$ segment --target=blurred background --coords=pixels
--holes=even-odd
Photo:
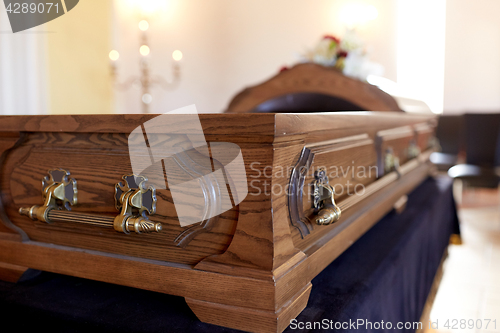
[[[45,24],[16,34],[12,33],[4,6],[0,6],[0,114],[86,114],[109,113],[161,113],[190,104],[196,104],[199,112],[222,112],[235,94],[245,87],[264,81],[276,74],[282,66],[291,66],[326,33],[342,37],[348,29],[354,28],[364,43],[371,60],[381,65],[384,77],[396,93],[425,101],[434,113],[494,112],[500,109],[500,0],[318,0],[314,1],[292,0],[210,0],[81,0],[75,8],[61,17]],[[137,83],[145,69],[151,84],[146,91]]]
[[[246,87],[260,83],[279,73],[282,68],[301,62],[325,35],[341,38],[354,31],[363,48],[363,55],[370,61],[371,69],[360,76],[393,95],[423,101],[430,111],[441,115],[437,132],[442,151],[435,154],[433,162],[455,179],[455,192],[461,220],[463,246],[451,245],[444,276],[430,315],[430,320],[496,318],[500,312],[500,197],[498,189],[500,182],[500,0],[222,0],[80,0],[76,7],[59,18],[34,28],[13,34],[4,5],[0,5],[0,115],[48,114],[106,114],[163,113],[195,103],[199,113],[223,112],[234,95]],[[479,328],[467,332],[487,332]],[[500,330],[500,317],[496,329]]]

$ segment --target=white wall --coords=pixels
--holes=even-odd
[[[500,112],[500,0],[447,0],[445,64],[445,74],[444,107],[445,113],[478,112]]]
[[[397,16],[398,22],[397,82],[400,88],[405,91],[407,95],[425,102],[434,113],[443,113],[443,106],[445,47],[446,0],[399,0]]]
[[[313,46],[321,36],[327,33],[341,36],[344,29],[339,19],[340,9],[347,3],[357,1],[376,6],[379,17],[360,29],[360,34],[368,44],[372,60],[381,63],[385,68],[385,77],[397,82],[397,53],[398,3],[405,0],[212,0],[165,0],[169,8],[151,19],[151,58],[153,72],[166,77],[171,75],[171,53],[176,49],[183,50],[182,80],[178,88],[169,92],[154,87],[152,112],[160,113],[194,103],[200,112],[221,112],[234,95],[246,86],[256,84],[276,74],[281,66],[295,64],[298,54]],[[445,113],[472,111],[483,112],[500,112],[500,0],[447,0],[446,5],[444,100]],[[4,6],[0,5],[0,114],[23,114],[48,113],[48,77],[54,76],[44,59],[49,26],[44,25],[23,33],[11,34]],[[139,31],[137,24],[141,18],[127,8],[127,3],[140,0],[102,0],[115,3],[113,23],[106,17],[99,18],[114,25],[113,48],[120,50],[119,73],[122,79],[139,73]],[[124,92],[115,91],[116,113],[137,113],[141,111],[140,89],[135,87]],[[415,48],[429,55],[424,61],[433,61],[434,49],[425,44],[425,35],[422,43],[415,42]],[[96,39],[81,40],[89,48],[95,48]],[[414,66],[427,66],[421,58]],[[69,77],[70,81],[82,79],[77,77]],[[73,10],[71,15],[84,14]],[[103,77],[108,78],[107,70]],[[89,19],[88,24],[95,24]]]
[[[299,54],[311,47],[325,34],[343,35],[344,28],[339,19],[339,10],[348,0],[317,0],[313,1],[295,0],[210,0],[170,0],[167,11],[150,20],[152,71],[167,77],[171,74],[171,53],[178,48],[185,54],[182,63],[182,82],[177,89],[168,92],[158,88],[153,89],[152,113],[161,113],[190,104],[196,104],[199,112],[222,112],[233,96],[246,86],[261,82],[276,74],[282,65],[292,65],[297,62]],[[385,68],[385,76],[396,81],[396,0],[365,0],[364,4],[372,4],[378,9],[379,15],[377,19],[360,28],[359,32],[368,44],[372,60],[381,63]],[[121,53],[119,63],[121,79],[138,73],[139,43],[138,17],[126,9],[127,1],[115,0],[116,15],[115,19],[116,33],[113,46]],[[117,113],[140,113],[140,89],[136,87],[125,92],[116,92]]]
[[[0,3],[0,115],[33,114],[43,114],[47,113],[47,76],[45,62],[45,40],[46,30],[43,26],[30,29],[29,31],[13,34],[9,22],[4,6]]]

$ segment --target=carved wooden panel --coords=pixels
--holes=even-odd
[[[422,123],[414,126],[416,134],[416,143],[420,150],[424,151],[429,148],[434,144],[433,140],[435,140],[435,128],[434,124],[426,123]]]
[[[0,234],[3,238],[14,239],[18,240],[19,239],[27,240],[27,236],[21,229],[14,225],[6,213],[6,208],[9,204],[7,196],[0,193]],[[0,166],[3,164],[10,150],[20,145],[26,139],[26,135],[19,133],[0,133]],[[1,170],[0,172],[0,189],[1,187],[2,181],[8,181],[8,178],[2,177]]]
[[[363,193],[365,186],[375,181],[377,176],[377,157],[373,140],[366,134],[365,134],[315,143],[305,147],[298,162],[293,169],[290,180],[289,208],[294,237],[304,238],[315,230],[324,228],[317,226],[313,221],[315,214],[313,206],[313,184],[315,180],[315,172],[321,169],[325,170],[329,183],[335,190],[335,199],[337,203],[349,197]]]
[[[235,229],[239,208],[234,208],[216,217],[184,228],[180,226],[167,181],[163,189],[157,188],[157,205],[156,214],[150,216],[150,221],[163,223],[163,229],[161,233],[122,235],[111,229],[73,223],[58,223],[48,224],[20,216],[17,211],[21,207],[27,207],[37,204],[42,204],[41,181],[49,169],[62,168],[69,171],[78,184],[78,204],[73,207],[73,211],[114,216],[118,214],[114,201],[114,185],[120,181],[123,175],[132,174],[126,134],[50,133],[34,133],[28,135],[27,141],[8,155],[2,171],[7,179],[13,203],[8,208],[7,212],[13,223],[23,229],[31,240],[146,258],[190,264],[195,264],[205,257],[223,252],[229,244]],[[206,165],[210,166],[210,159],[204,155],[205,165],[201,154],[194,150],[187,153],[183,161],[172,161],[183,166],[190,177],[196,177]],[[163,177],[163,171],[161,174],[145,171],[151,182],[162,182],[154,177]],[[171,175],[170,181],[175,180],[175,175]],[[205,173],[212,171],[210,167]],[[210,184],[216,187],[220,184]]]
[[[387,155],[391,154],[398,159],[398,164],[402,165],[412,158],[410,147],[415,144],[416,135],[415,137],[415,132],[412,126],[404,126],[402,127],[395,128],[377,132],[376,137],[376,141],[378,160],[378,176],[380,177],[393,169],[388,165]]]

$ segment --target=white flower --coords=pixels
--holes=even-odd
[[[365,46],[363,40],[357,35],[356,31],[352,29],[348,29],[345,34],[340,43],[340,48],[348,52],[355,51],[363,50]]]
[[[305,56],[306,59],[312,62],[326,66],[334,66],[336,61],[337,46],[332,47],[332,41],[328,39],[323,39],[319,41],[319,42],[313,50],[307,52]]]
[[[382,76],[384,69],[380,64],[370,61],[367,53],[365,50],[365,45],[363,41],[357,34],[355,30],[348,29],[338,45],[331,38],[324,38],[320,40],[312,50],[308,50],[303,56],[303,60],[329,67],[334,67],[337,62],[337,56],[340,51],[347,51],[347,56],[343,62],[343,66],[339,63],[338,69],[342,68],[344,75],[356,78],[365,81],[369,75],[375,75]]]
[[[353,77],[363,81],[365,81],[369,75],[373,75],[382,76],[384,71],[383,66],[377,63],[370,61],[368,57],[364,52],[358,50],[356,51],[351,51],[346,58],[344,64],[344,68],[343,73],[347,76]]]

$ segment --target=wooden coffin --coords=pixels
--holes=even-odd
[[[345,75],[337,69],[312,63],[300,63],[288,69],[284,69],[271,78],[259,84],[246,88],[233,97],[225,111],[227,113],[298,113],[321,112],[352,111],[402,111],[396,100],[390,95],[371,84]]]
[[[221,194],[230,192],[236,178],[244,177],[247,193],[236,201],[233,193],[232,205],[198,223],[181,226],[180,207],[173,202],[173,185],[179,175],[166,175],[166,187],[142,186],[124,190],[126,176],[133,174],[129,147],[133,131],[142,128],[156,115],[8,116],[0,117],[1,190],[0,215],[0,270],[4,276],[14,277],[24,269],[32,268],[182,296],[201,321],[248,331],[281,332],[306,306],[311,288],[311,280],[399,202],[434,169],[427,159],[433,148],[434,116],[386,112],[382,113],[358,112],[319,114],[203,114],[198,116],[209,151],[178,143],[190,154],[176,163],[193,179],[203,172],[207,175],[226,168],[227,163],[213,156],[218,143],[230,143],[241,151],[243,169],[241,174],[225,173],[225,181],[211,183],[202,197],[208,210],[220,204]],[[135,193],[150,197],[154,189],[156,209],[131,209],[126,224],[115,225],[118,218],[124,214],[126,194]],[[144,135],[150,154],[156,143],[175,138],[174,129],[157,126]],[[171,160],[165,159],[155,164],[167,169]],[[144,164],[152,163],[149,156],[144,155]],[[143,198],[142,205],[152,204]]]

